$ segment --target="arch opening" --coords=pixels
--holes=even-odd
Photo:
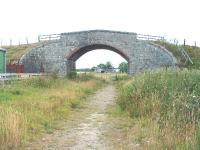
[[[74,71],[77,69],[88,69],[93,67],[97,67],[97,65],[101,64],[105,64],[110,61],[113,66],[113,69],[116,69],[111,71],[115,72],[120,70],[118,68],[118,67],[120,63],[124,62],[128,64],[129,64],[129,60],[128,56],[118,49],[111,46],[99,44],[93,44],[95,45],[90,45],[76,49],[72,50],[72,52],[66,57],[68,62],[67,71],[68,72]],[[76,63],[80,61],[81,61],[81,59],[84,64],[84,60],[85,61],[86,66],[81,68],[79,62],[78,68],[76,67]],[[107,57],[107,62],[105,58],[104,61],[102,61],[102,57],[101,59],[103,53],[105,53],[104,56],[106,55],[110,57]],[[94,59],[90,59],[93,58],[97,59],[98,60],[94,62]],[[87,65],[89,61],[90,65]],[[86,58],[90,58],[88,59],[86,60]],[[96,63],[99,62],[99,64]],[[85,60],[84,59],[85,56]],[[83,65],[82,63],[82,67]],[[87,61],[87,64],[86,62]]]
[[[120,50],[112,46],[101,44],[93,44],[95,45],[90,45],[79,48],[77,48],[73,50],[72,51],[66,58],[69,60],[71,60],[75,62],[78,59],[83,55],[88,52],[96,49],[105,49],[110,50],[117,53],[122,56],[126,61],[127,59],[127,63],[129,61],[129,57]]]

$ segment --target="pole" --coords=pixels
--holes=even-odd
[[[12,46],[12,39],[10,39],[10,46]]]
[[[186,44],[186,39],[184,39],[184,47]]]
[[[20,37],[19,40],[19,47],[21,43],[20,42]]]
[[[29,44],[28,39],[26,36],[26,40],[27,46]]]
[[[40,34],[38,37],[38,42],[40,42]]]

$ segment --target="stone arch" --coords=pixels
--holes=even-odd
[[[75,62],[79,57],[92,50],[99,49],[107,49],[113,51],[117,53],[127,60],[129,65],[129,74],[134,74],[142,71],[148,69],[153,69],[160,68],[165,66],[169,66],[173,67],[176,66],[176,59],[171,52],[162,47],[143,40],[139,40],[136,33],[123,32],[102,30],[91,30],[87,31],[64,33],[60,33],[60,39],[46,42],[43,46],[36,47],[31,50],[21,58],[20,63],[24,64],[25,72],[40,72],[42,66],[45,73],[57,72],[61,74],[66,74],[70,72],[75,66]]]
[[[91,44],[93,45],[89,45],[79,48],[77,48],[71,51],[71,53],[66,55],[66,56],[67,59],[71,59],[75,61],[83,55],[88,52],[93,50],[100,49],[105,49],[110,50],[117,53],[121,56],[128,61],[129,61],[129,57],[122,51],[119,49],[112,46],[107,45],[103,44]]]
[[[112,46],[104,44],[93,44],[85,46],[78,48],[72,49],[71,52],[66,54],[65,56],[67,60],[67,72],[72,72],[70,71],[75,70],[76,66],[76,64],[75,64],[78,59],[82,56],[88,52],[95,50],[102,49],[104,49],[112,51],[118,54],[122,57],[129,63],[129,55],[128,57],[123,51],[118,48],[116,48]]]

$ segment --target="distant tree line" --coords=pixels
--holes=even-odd
[[[106,62],[105,64],[103,63],[98,64],[98,65],[91,68],[88,68],[78,69],[75,71],[86,72],[93,72],[98,70],[98,69],[106,71],[108,71],[108,72],[115,69],[119,69],[119,72],[124,73],[128,73],[128,64],[127,62],[123,62],[119,64],[118,68],[115,68],[110,61]]]
[[[104,64],[102,63],[98,65],[91,68],[92,71],[94,71],[98,69],[106,70],[110,70],[115,68],[114,67],[111,62],[107,61],[109,62],[107,62]]]
[[[91,68],[91,71],[94,71],[98,69],[107,70],[116,69],[116,67],[115,69],[111,62],[107,61],[109,62],[107,62],[104,64],[102,63],[98,65]],[[128,73],[128,63],[127,62],[124,62],[120,63],[117,69],[120,69],[119,70],[119,72],[124,73]]]

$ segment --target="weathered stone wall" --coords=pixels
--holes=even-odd
[[[115,52],[119,54],[127,60],[129,64],[129,73],[132,74],[139,72],[146,69],[153,69],[162,67],[167,66],[176,66],[176,60],[174,56],[168,51],[162,47],[158,45],[153,44],[137,39],[137,34],[133,33],[98,30],[91,31],[76,32],[66,33],[62,33],[60,39],[55,41],[51,41],[39,47],[34,48],[29,52],[22,57],[20,62],[25,65],[25,72],[41,72],[43,71],[49,73],[54,72],[58,72],[62,74],[66,74],[74,69],[76,60],[86,53],[92,50],[97,49],[107,49]]]

